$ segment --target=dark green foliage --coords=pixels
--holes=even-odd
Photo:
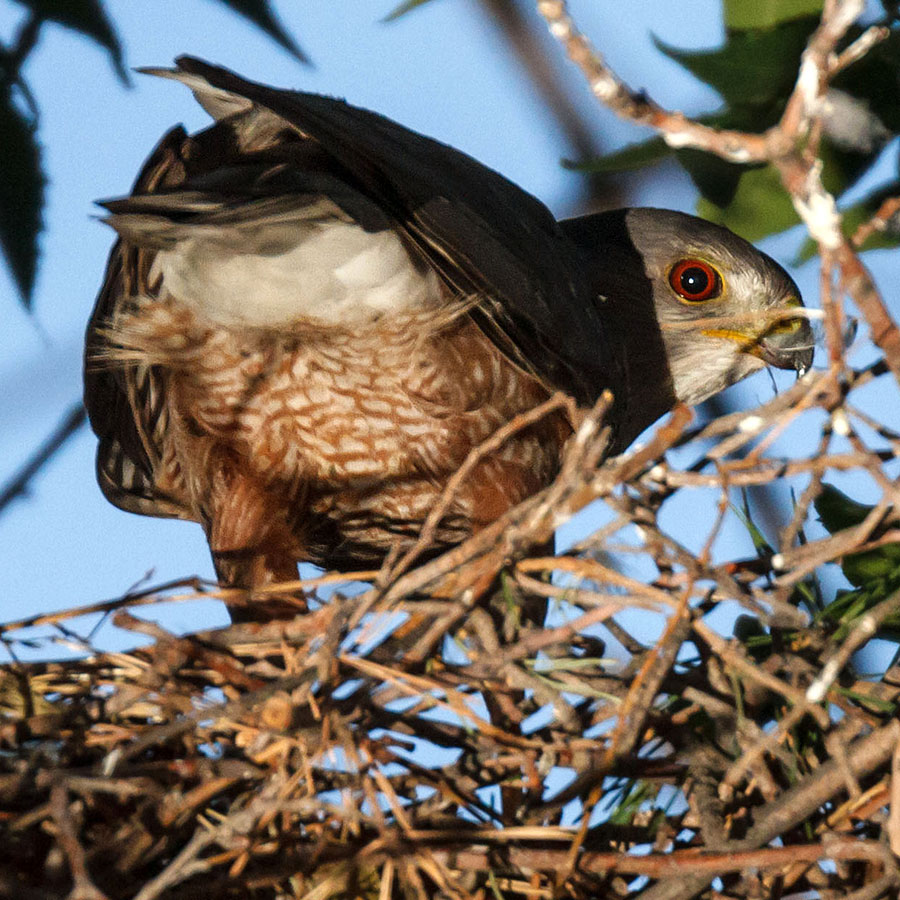
[[[307,62],[307,58],[298,45],[274,15],[270,7],[269,0],[218,0],[222,3],[245,17],[299,60]]]
[[[0,163],[0,170],[4,173],[0,181],[0,247],[23,300],[27,305],[34,285],[38,254],[37,239],[42,223],[41,211],[45,181],[41,168],[41,152],[35,136],[34,123],[15,105],[9,84],[0,84]]]
[[[728,29],[757,29],[770,28],[781,23],[806,16],[818,15],[823,7],[823,0],[723,0],[724,23]]]
[[[112,66],[123,83],[129,83],[122,44],[101,0],[15,0],[29,12],[18,35],[0,41],[0,164],[3,174],[0,184],[0,247],[26,308],[30,307],[38,260],[38,239],[42,224],[42,209],[46,179],[41,167],[41,153],[36,137],[37,113],[22,73],[24,62],[37,45],[41,28],[46,21],[76,31],[97,43],[108,52]],[[268,0],[218,0],[223,4],[248,19],[298,59],[305,61],[304,53],[275,17]],[[30,116],[22,112],[22,105],[32,105]]]
[[[658,48],[720,94],[724,105],[715,112],[697,120],[712,127],[761,133],[778,123],[796,81],[801,54],[817,24],[822,3],[815,0],[722,0],[727,37],[721,47],[710,50],[682,50],[655,39]],[[698,214],[727,226],[753,241],[796,225],[800,220],[773,166],[738,166],[703,151],[671,149],[661,138],[654,138],[573,167],[593,172],[611,172],[644,168],[674,155],[700,191]],[[894,30],[888,38],[836,77],[831,86],[849,97],[848,103],[871,122],[869,134],[851,125],[848,134],[824,134],[818,153],[823,162],[823,183],[838,198],[872,167],[886,142],[900,131],[900,32]],[[878,208],[874,198],[853,211],[847,228],[855,228]],[[899,237],[882,231],[864,244],[863,250],[896,245]],[[882,198],[896,188],[895,182],[878,189],[873,197]],[[815,253],[815,245],[807,244],[797,258],[803,261]],[[844,42],[849,43],[862,33],[862,27],[853,27]]]
[[[730,109],[750,108],[756,110],[758,130],[774,124],[796,80],[797,63],[809,37],[818,22],[818,15],[784,23],[776,28],[729,30],[724,45],[714,50],[690,51],[679,50],[655,38],[656,45],[665,55],[679,63],[696,77],[716,90]]]
[[[128,83],[128,76],[124,63],[123,50],[113,24],[107,15],[100,0],[15,0],[21,5],[27,7],[35,18],[41,21],[52,21],[85,35],[99,44],[109,52],[112,65],[123,82]]]
[[[889,131],[895,134],[900,132],[900,31],[894,30],[886,40],[874,47],[861,59],[835,77],[833,87],[865,100],[871,110]],[[850,32],[852,38],[858,37],[862,30],[857,28]]]
[[[404,0],[384,18],[385,23],[399,18],[411,11],[431,1],[429,0]]]
[[[841,561],[842,572],[855,590],[838,592],[834,601],[823,610],[822,618],[846,625],[863,613],[900,590],[900,543],[888,543],[874,549],[845,555]],[[833,534],[858,526],[865,520],[874,507],[856,502],[832,485],[825,484],[814,505],[824,527]],[[883,636],[896,636],[900,623],[900,616],[895,614],[886,621]],[[880,523],[871,537],[876,538],[885,525],[896,524],[894,513],[889,513],[885,522]]]
[[[611,793],[618,794],[620,799],[615,805],[608,817],[611,824],[629,824],[647,802],[654,800],[657,792],[652,785],[646,782],[628,779]]]

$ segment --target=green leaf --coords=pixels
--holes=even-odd
[[[310,62],[305,54],[279,21],[271,9],[267,0],[218,0],[222,3],[240,14],[252,22],[301,62]]]
[[[894,713],[897,708],[897,703],[873,695],[837,686],[834,688],[837,693],[873,710],[879,713]]]
[[[536,679],[556,692],[563,692],[590,699],[597,699],[612,703],[621,701],[615,695],[600,690],[577,679],[568,679],[564,681],[551,678],[538,672],[533,675]]]
[[[873,603],[885,598],[900,586],[900,543],[891,543],[866,552],[847,554],[842,561],[842,570],[846,578],[856,587],[865,589],[866,608]],[[832,534],[860,525],[874,507],[856,502],[831,484],[823,484],[822,490],[814,502],[815,509],[824,527]]]
[[[745,645],[754,640],[764,639],[767,644],[771,644],[771,639],[759,619],[754,616],[744,615],[739,615],[734,623],[733,632],[734,636]]]
[[[900,543],[885,545],[876,549],[856,554],[850,554],[844,557],[841,568],[845,576],[854,586],[878,590],[877,582],[885,582],[885,587],[880,590],[879,599],[884,599],[895,590],[900,582]]]
[[[748,496],[746,490],[742,488],[742,509],[732,504],[732,509],[741,520],[750,535],[754,548],[759,556],[762,557],[770,555],[774,552],[773,548],[752,518],[752,514],[750,509]]]
[[[765,29],[795,19],[821,13],[823,6],[823,0],[723,0],[723,15],[726,28],[735,30],[746,29]]]
[[[814,501],[814,507],[822,524],[830,534],[852,527],[860,525],[869,514],[874,507],[857,502],[831,484],[823,483],[821,492]]]
[[[129,83],[129,78],[124,63],[122,47],[112,22],[108,17],[99,0],[15,0],[28,8],[39,18],[53,21],[87,36],[103,47],[109,52],[114,69],[123,83]]]
[[[382,22],[387,22],[395,20],[417,8],[423,6],[432,0],[404,0],[386,16],[382,20]]]
[[[740,0],[745,30],[731,29],[722,48],[705,51],[681,51],[656,41],[662,51],[719,91],[726,103],[724,108],[698,120],[712,127],[759,133],[777,122],[795,82],[800,57],[810,33],[816,25],[821,2],[768,0]],[[702,195],[696,210],[700,215],[731,228],[752,241],[795,226],[800,220],[775,168],[738,166],[703,151],[688,148],[674,151],[659,137],[624,148],[601,158],[566,166],[589,173],[612,173],[645,167],[674,154]],[[897,74],[900,69],[900,34],[893,34],[881,50],[876,69],[857,70],[864,60],[841,73],[842,89],[868,104],[884,123],[900,122],[900,92],[896,91]],[[877,142],[862,152],[837,146],[826,135],[820,144],[824,186],[837,198],[867,172],[879,156],[880,146]],[[895,244],[892,237],[882,233],[871,238],[865,249]],[[740,15],[737,2],[728,7],[733,17]],[[812,249],[807,244],[801,252],[804,259]]]
[[[840,590],[836,592],[835,599],[829,604],[816,616],[815,621],[829,621],[835,623],[848,623],[852,621],[865,611],[865,603],[858,590]]]
[[[656,137],[637,143],[631,144],[604,156],[582,162],[564,160],[563,165],[568,169],[591,173],[610,174],[638,169],[651,165],[675,155],[682,161],[685,153],[690,160],[692,154],[701,154],[705,159],[718,161],[720,157],[701,151],[676,151],[667,145],[662,137]],[[756,123],[754,118],[745,114],[741,111],[725,110],[697,117],[695,121],[711,127],[744,130],[753,130]],[[744,167],[734,166],[738,170],[743,171]],[[729,168],[734,164],[726,163]]]
[[[35,279],[38,254],[37,239],[42,227],[42,208],[45,179],[41,169],[41,156],[34,125],[25,118],[14,103],[8,87],[0,91],[0,170],[4,174],[0,181],[0,246],[26,308],[30,306],[31,297]]]
[[[700,80],[715,88],[730,106],[751,105],[767,112],[766,121],[760,121],[757,131],[774,124],[779,112],[771,107],[780,108],[790,93],[796,80],[800,56],[812,31],[818,22],[818,17],[805,17],[767,30],[729,31],[724,45],[714,50],[686,51],[673,47],[654,37],[654,42],[660,51],[683,66]]]
[[[730,201],[726,206],[715,202],[715,195],[705,192],[703,181],[691,175],[703,194],[697,205],[698,215],[724,225],[752,242],[795,226],[800,220],[774,166],[751,168],[743,167],[743,173]],[[838,150],[828,140],[822,139],[819,155],[823,162],[822,181],[828,191],[838,197],[857,181],[874,160],[877,154],[867,155]]]
[[[719,207],[726,207],[733,202],[741,179],[748,171],[747,166],[731,163],[713,154],[700,150],[687,148],[678,150],[676,154],[677,158],[699,191],[702,197]]]
[[[634,818],[640,811],[644,803],[652,800],[658,792],[647,782],[634,780],[630,780],[627,786],[622,792],[622,798],[609,815],[609,824],[620,825],[626,825],[631,824]]]
[[[882,602],[894,596],[900,588],[900,578],[876,578],[869,583],[853,590],[837,592],[836,599],[822,610],[815,618],[815,622],[828,622],[838,626],[831,638],[839,644],[854,627],[861,616]],[[900,642],[900,615],[895,613],[885,619],[873,637]]]
[[[603,156],[581,162],[564,160],[563,164],[565,168],[581,172],[607,174],[634,170],[654,164],[672,155],[673,151],[660,136],[639,143],[631,144],[619,150]]]
[[[782,186],[780,177],[773,165],[746,171],[741,179],[730,204],[723,208],[703,197],[697,202],[697,213],[702,217],[727,227],[752,242],[794,226],[800,221],[789,197]]]
[[[836,147],[829,138],[823,137],[818,154],[823,163],[822,181],[826,189],[835,196],[839,196],[846,190],[857,182],[877,159],[880,154],[880,147],[867,152],[860,152]]]

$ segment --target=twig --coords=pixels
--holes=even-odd
[[[569,57],[582,71],[595,96],[609,108],[623,118],[658,129],[669,146],[679,148],[688,146],[709,150],[733,162],[744,163],[764,160],[769,156],[764,136],[750,136],[741,132],[713,129],[693,122],[682,114],[666,110],[641,93],[634,92],[608,67],[600,54],[592,48],[586,37],[580,33],[568,12],[565,0],[538,0],[537,8],[548,24],[551,32],[564,46]]]
[[[68,860],[74,886],[67,900],[110,900],[91,881],[87,868],[84,849],[79,842],[68,804],[68,793],[63,783],[57,783],[51,790],[50,808],[58,831],[58,841]]]
[[[737,643],[728,643],[701,620],[696,620],[693,624],[693,628],[701,638],[705,641],[728,666],[762,686],[779,694],[794,705],[799,706],[819,723],[820,727],[827,727],[830,721],[827,712],[810,699],[801,691],[761,669],[745,656],[743,649]]]
[[[397,579],[433,541],[436,529],[448,511],[465,481],[485,458],[498,450],[511,438],[557,411],[572,408],[571,398],[557,392],[548,399],[532,409],[517,415],[497,430],[489,437],[471,450],[464,461],[448,480],[437,502],[426,517],[416,541],[409,549],[392,567],[384,579],[385,584]]]
[[[71,436],[75,434],[86,420],[86,413],[80,401],[71,406],[54,430],[31,457],[0,491],[0,514],[15,499],[26,494],[30,482],[64,445]]]
[[[811,811],[826,801],[835,793],[844,789],[844,777],[837,762],[828,762],[772,803],[744,838],[730,843],[729,852],[736,853],[762,846],[808,816]],[[883,728],[856,742],[848,748],[847,765],[856,777],[862,777],[891,757],[900,738],[900,723],[893,722]],[[680,883],[660,882],[644,893],[643,900],[689,900],[705,889],[716,873],[705,874],[689,874]],[[884,856],[876,851],[875,856]]]
[[[895,613],[900,606],[900,591],[898,591],[861,616],[837,652],[826,661],[819,676],[807,689],[806,694],[808,700],[813,703],[818,703],[825,699],[826,694],[835,680],[850,660],[851,656],[874,636],[887,618]]]
[[[829,77],[833,78],[837,74],[864,57],[870,50],[890,37],[891,31],[887,26],[873,26],[866,29],[862,34],[830,61],[829,70]]]
[[[900,742],[898,742],[892,757],[891,780],[891,797],[889,817],[886,829],[891,850],[896,856],[900,856]]]
[[[887,230],[890,220],[900,212],[900,197],[890,197],[883,201],[873,216],[867,221],[858,226],[851,239],[851,243],[854,249],[859,250],[869,237],[876,232],[882,232]]]

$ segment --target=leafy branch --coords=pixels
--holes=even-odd
[[[14,0],[28,11],[17,34],[7,42],[0,41],[0,154],[0,169],[5,175],[0,181],[0,248],[26,309],[31,305],[39,260],[38,240],[43,226],[42,213],[46,181],[38,137],[39,109],[23,73],[27,59],[37,48],[41,31],[45,25],[54,24],[79,33],[104,49],[116,74],[124,85],[129,84],[124,51],[114,23],[100,0]],[[222,4],[247,19],[300,61],[308,61],[296,41],[288,34],[271,9],[269,0],[217,0]]]

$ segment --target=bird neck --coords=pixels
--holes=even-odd
[[[676,399],[665,346],[657,318],[652,283],[646,274],[642,257],[630,236],[626,208],[562,221],[561,226],[569,239],[579,248],[594,301],[597,305],[615,362],[608,370],[617,372],[612,384],[615,397],[616,430],[613,452],[621,452],[644,430],[675,405]]]
[[[610,341],[620,357],[620,369],[622,376],[615,400],[618,416],[613,452],[620,452],[627,448],[637,436],[673,407],[677,403],[672,378],[668,368],[665,348],[655,315],[647,316],[642,304],[634,302],[628,295],[619,294],[602,302],[608,310],[603,319],[609,322]]]

